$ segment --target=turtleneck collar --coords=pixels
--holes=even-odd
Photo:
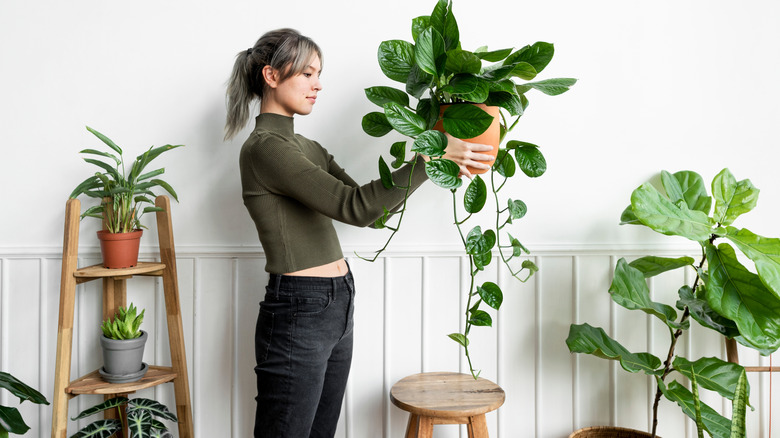
[[[273,113],[262,113],[256,117],[256,129],[258,128],[283,135],[289,137],[294,137],[294,122],[292,117],[282,115]]]

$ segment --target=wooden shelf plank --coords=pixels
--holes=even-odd
[[[98,394],[102,395],[119,394],[127,394],[169,382],[173,381],[177,376],[172,367],[150,366],[145,376],[139,381],[127,383],[111,383],[104,381],[97,370],[82,377],[70,383],[65,391],[70,394]]]
[[[94,265],[78,269],[72,274],[78,279],[85,279],[80,282],[90,279],[103,278],[118,278],[123,277],[128,278],[134,275],[161,275],[166,266],[162,263],[152,262],[139,262],[137,266],[129,268],[113,269],[104,268],[102,265]]]

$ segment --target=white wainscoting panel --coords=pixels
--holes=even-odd
[[[612,303],[607,292],[615,264],[620,257],[633,258],[658,251],[635,248],[629,249],[536,250],[532,258],[541,271],[524,284],[494,263],[478,280],[496,282],[504,290],[504,303],[491,328],[473,327],[471,335],[471,359],[482,376],[500,384],[506,392],[506,403],[487,417],[492,438],[563,438],[579,427],[611,424],[647,430],[651,427],[654,381],[647,376],[624,373],[616,363],[581,355],[570,355],[565,342],[571,322],[603,327],[631,351],[648,351],[665,358],[669,339],[668,330],[654,319],[637,312],[629,312]],[[387,438],[404,436],[407,415],[391,404],[388,394],[393,383],[410,374],[431,371],[469,371],[463,350],[446,335],[463,330],[469,263],[458,251],[434,249],[388,252],[372,263],[348,256],[357,282],[355,350],[353,366],[338,431],[337,438]],[[242,248],[177,249],[180,292],[196,437],[248,437],[252,435],[255,390],[253,337],[256,317],[267,279],[264,256],[259,250]],[[0,367],[51,397],[53,384],[61,260],[55,249],[0,249]],[[101,315],[100,282],[78,285],[73,348],[73,378],[98,368],[101,362],[97,330]],[[160,279],[141,277],[128,282],[128,300],[146,309],[145,327],[151,338],[143,360],[153,364],[170,365],[162,285]],[[756,411],[748,411],[748,437],[769,438],[770,400],[780,396],[768,373],[750,373],[751,401]],[[690,357],[726,355],[720,337],[695,326],[678,344],[678,352]],[[50,436],[51,407],[21,403],[2,390],[0,404],[18,407],[32,430],[29,436]],[[695,438],[695,429],[674,404],[664,400],[660,405],[660,436]],[[691,272],[672,271],[649,281],[654,299],[673,304],[679,285],[694,278]],[[140,392],[172,406],[174,399],[171,384]],[[435,438],[466,437],[464,427],[444,424],[433,429]],[[99,401],[99,397],[80,396],[71,401],[70,417]],[[740,348],[743,365],[769,365],[770,359]],[[729,416],[730,406],[720,401],[718,395],[704,394],[703,399]],[[80,267],[98,263],[94,248],[79,260]],[[70,424],[69,433],[91,421]],[[154,252],[145,252],[141,258],[155,260]],[[668,255],[683,255],[682,251],[670,251]],[[771,433],[780,437],[777,426]]]

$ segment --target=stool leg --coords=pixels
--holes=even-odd
[[[488,438],[488,432],[485,414],[469,417],[468,430],[468,438]]]
[[[419,421],[419,416],[415,414],[409,413],[409,419],[406,433],[405,438],[417,438],[417,432]]]
[[[432,438],[433,428],[433,418],[426,416],[419,416],[419,422],[418,433],[417,438]]]

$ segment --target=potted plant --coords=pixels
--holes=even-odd
[[[148,164],[162,153],[184,145],[168,145],[150,148],[135,159],[127,173],[122,149],[106,136],[87,126],[87,130],[101,140],[109,148],[106,152],[88,148],[79,152],[88,156],[83,158],[86,162],[97,166],[99,170],[76,187],[70,195],[71,199],[83,195],[101,200],[100,204],[89,208],[80,217],[94,217],[102,220],[104,229],[97,232],[100,241],[104,268],[123,268],[137,265],[138,251],[143,226],[140,220],[145,213],[159,211],[159,207],[153,207],[155,194],[152,189],[161,188],[178,201],[176,193],[168,183],[155,177],[165,172],[164,168],[144,172]],[[147,203],[153,205],[143,207]]]
[[[518,49],[508,48],[490,51],[485,46],[468,51],[461,45],[458,26],[450,0],[438,0],[431,14],[413,19],[411,29],[413,41],[390,40],[380,43],[378,51],[379,67],[388,78],[404,85],[403,89],[386,86],[376,86],[365,89],[366,98],[383,109],[363,116],[362,127],[368,135],[380,137],[394,131],[413,140],[410,147],[403,141],[394,142],[389,149],[393,159],[390,167],[380,155],[379,173],[385,187],[405,190],[408,198],[411,187],[394,185],[389,168],[397,168],[406,163],[416,164],[418,153],[431,157],[425,164],[425,172],[435,184],[451,192],[453,200],[453,216],[470,263],[471,281],[465,315],[465,332],[448,335],[464,348],[472,374],[477,377],[469,355],[469,333],[472,326],[492,326],[492,317],[479,307],[483,303],[498,310],[503,300],[502,290],[495,283],[487,282],[478,285],[475,276],[489,265],[495,251],[514,277],[524,282],[538,269],[529,259],[519,261],[528,251],[519,240],[508,234],[500,235],[503,229],[526,214],[527,207],[523,201],[498,194],[508,180],[518,174],[517,167],[529,178],[540,177],[546,170],[546,161],[539,147],[531,143],[513,140],[500,149],[499,144],[517,124],[528,106],[527,91],[536,90],[548,95],[565,93],[577,81],[568,77],[516,84],[515,79],[532,80],[548,65],[554,54],[554,45],[541,41]],[[464,212],[459,212],[457,190],[464,184],[459,177],[460,168],[452,161],[442,158],[448,140],[442,131],[466,141],[493,144],[495,159],[489,177],[489,188],[482,176],[476,175],[462,194]],[[366,260],[374,261],[399,231],[406,207],[405,201],[399,210],[387,213],[375,223],[375,228],[388,228],[392,232],[383,247]],[[466,228],[466,222],[484,208],[489,195],[495,203],[495,229],[483,229],[479,226]],[[409,150],[414,156],[407,161]]]
[[[679,355],[675,349],[678,338],[694,321],[764,355],[777,351],[780,344],[780,260],[773,254],[780,254],[780,239],[763,237],[743,228],[733,226],[735,219],[756,207],[759,190],[748,180],[737,181],[728,169],[724,169],[711,181],[712,195],[708,194],[703,179],[695,172],[660,173],[663,192],[647,182],[632,192],[631,204],[622,214],[621,223],[645,226],[664,235],[684,237],[699,244],[702,252],[698,258],[646,256],[629,262],[624,259],[618,261],[609,291],[613,301],[630,310],[639,310],[657,318],[668,328],[670,344],[663,361],[652,354],[631,352],[607,335],[603,329],[584,324],[572,324],[566,342],[571,352],[590,354],[619,362],[625,371],[646,373],[656,378],[657,388],[653,404],[652,437],[656,434],[658,405],[662,396],[678,404],[696,423],[700,437],[705,431],[712,437],[744,437],[744,407],[749,396],[744,367],[714,357],[706,357],[690,360]],[[683,268],[692,269],[696,276],[692,285],[681,285],[675,306],[652,301],[645,279],[669,271]],[[728,420],[701,401],[698,395],[700,389],[714,391],[733,402],[734,419]],[[743,265],[741,260],[751,260],[755,265],[755,273]],[[685,377],[691,382],[692,390],[685,388]],[[673,376],[682,377],[683,381],[669,380]]]
[[[0,388],[8,390],[13,395],[19,398],[20,402],[29,401],[36,404],[49,404],[45,397],[39,392],[25,384],[11,374],[4,372],[0,372]],[[30,428],[24,421],[17,408],[0,405],[0,437],[8,437],[9,433],[20,435],[24,435]]]
[[[102,332],[100,340],[103,352],[104,366],[98,371],[106,381],[113,383],[125,383],[139,380],[147,373],[148,365],[142,362],[145,344],[148,338],[148,333],[139,329],[143,321],[145,310],[138,313],[136,308],[132,303],[126,308],[120,307],[112,320],[104,320],[101,326]]]
[[[73,422],[110,409],[117,409],[118,418],[107,419],[94,421],[74,434],[69,438],[109,438],[114,436],[119,432],[125,429],[129,430],[129,438],[163,437],[174,437],[160,419],[178,422],[177,418],[165,405],[153,400],[142,398],[129,399],[125,397],[115,397],[85,410],[76,417],[72,418]]]

